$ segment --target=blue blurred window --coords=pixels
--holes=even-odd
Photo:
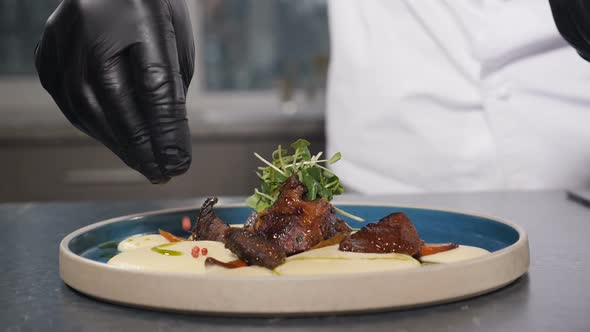
[[[322,88],[325,82],[329,53],[329,37],[327,19],[326,0],[205,0],[201,2],[202,20],[200,41],[204,71],[203,89],[211,91],[270,89],[282,84],[287,84],[293,87],[313,89]]]
[[[7,75],[29,75],[35,73],[33,58],[33,53],[41,32],[48,17],[60,1],[56,0],[0,0],[0,74]]]
[[[316,89],[324,87],[329,53],[329,40],[326,5],[325,0],[195,0],[200,12],[199,33],[196,37],[202,63],[197,67],[203,69],[200,78],[203,90],[219,92],[233,90],[266,90],[279,87]],[[30,75],[35,73],[33,61],[33,51],[48,17],[60,1],[56,0],[0,0],[0,75]]]

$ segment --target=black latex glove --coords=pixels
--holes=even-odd
[[[551,7],[555,23],[560,33],[569,44],[574,47],[581,56],[588,61],[590,61],[590,2],[587,0],[549,0]]]
[[[51,95],[68,120],[82,131],[101,142],[120,157],[125,163],[143,174],[153,183],[165,183],[172,177],[186,172],[191,162],[191,140],[186,116],[185,97],[194,69],[194,46],[191,25],[185,0],[64,0],[49,19],[35,54],[36,66],[42,85]]]

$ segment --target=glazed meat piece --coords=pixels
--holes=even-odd
[[[243,228],[248,230],[252,232],[254,232],[254,226],[258,217],[258,213],[255,211],[253,211],[244,223]]]
[[[207,198],[202,207],[201,208],[198,219],[192,230],[192,233],[189,239],[194,241],[199,240],[205,240],[225,242],[225,234],[231,227],[223,222],[220,218],[218,218],[213,209],[213,207],[219,200],[214,197],[212,198]]]
[[[243,228],[242,229],[234,228],[226,231],[226,240],[225,247],[238,256],[238,257],[249,265],[256,265],[265,267],[271,269],[273,269],[284,262],[286,258],[285,252],[279,247],[270,241]]]
[[[343,233],[349,234],[351,231],[351,229],[345,221],[336,215],[335,211],[332,210],[330,214],[327,215],[325,221],[320,225],[321,229],[323,236],[324,234],[324,239],[329,239],[334,237]]]
[[[414,226],[408,217],[403,212],[397,212],[389,215],[383,218],[376,223],[370,223],[357,232],[350,235],[340,243],[339,250],[346,251],[368,253],[389,253],[394,252],[414,256],[419,253],[422,243]]]
[[[289,177],[281,187],[279,196],[273,205],[268,209],[259,213],[256,219],[247,229],[273,243],[284,251],[288,256],[308,250],[324,240],[331,238],[340,233],[351,231],[347,224],[335,214],[333,206],[324,198],[309,201],[304,198],[306,187],[294,177]]]
[[[217,198],[208,198],[201,209],[199,217],[192,231],[191,240],[208,240],[224,242],[227,248],[248,264],[263,266],[271,269],[283,263],[286,257],[310,249],[326,240],[338,241],[348,235],[351,229],[343,220],[336,215],[333,206],[324,198],[309,201],[305,199],[306,189],[304,185],[292,176],[281,185],[279,197],[269,209],[256,213],[252,213],[242,229],[232,228],[216,216],[213,207],[217,202]]]

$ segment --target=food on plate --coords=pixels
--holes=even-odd
[[[118,244],[121,253],[110,259],[108,264],[133,269],[175,271],[179,272],[251,275],[290,275],[339,274],[413,268],[421,266],[421,262],[432,263],[448,263],[478,257],[490,252],[480,248],[458,245],[453,243],[429,244],[424,242],[408,216],[401,212],[394,212],[355,231],[343,220],[342,215],[357,221],[362,219],[332,205],[329,201],[344,190],[338,178],[327,168],[319,163],[331,164],[341,159],[339,153],[326,160],[320,160],[322,153],[311,155],[308,141],[299,140],[292,144],[293,154],[289,155],[287,150],[280,147],[273,153],[271,162],[256,154],[267,166],[260,167],[258,175],[262,182],[261,188],[248,198],[247,203],[254,210],[241,226],[231,226],[217,215],[214,207],[218,200],[214,196],[205,200],[194,225],[186,217],[182,218],[182,229],[191,233],[186,239],[162,230],[158,233],[131,237]]]
[[[170,242],[179,242],[184,240],[183,238],[173,235],[173,234],[163,230],[159,230],[159,234],[163,236],[165,238]]]
[[[218,202],[217,198],[208,198],[201,207],[198,219],[191,232],[190,240],[196,241],[201,240],[207,240],[225,242],[226,231],[229,230],[230,226],[224,223],[215,213],[213,206]]]
[[[432,244],[428,244],[422,243],[420,250],[418,254],[421,257],[435,254],[451,250],[459,247],[459,245],[452,243]]]
[[[142,248],[148,247],[149,248],[160,245],[165,244],[170,242],[169,240],[162,236],[158,234],[149,234],[145,235],[138,235],[130,237],[120,242],[117,246],[117,250],[121,252]]]
[[[341,233],[349,233],[351,229],[344,220],[337,216],[334,208],[324,196],[310,201],[305,197],[307,190],[303,183],[299,181],[292,174],[282,185],[279,189],[279,195],[273,204],[268,208],[258,213],[254,222],[247,227],[249,231],[277,244],[287,255],[291,255],[308,250],[320,242],[331,238]]]
[[[395,253],[368,253],[346,252],[339,250],[338,245],[333,245],[319,249],[308,251],[289,257],[284,264],[279,266],[274,270],[280,275],[304,275],[327,274],[345,274],[363,272],[372,272],[407,269],[420,267],[420,262],[416,259],[407,255]]]
[[[205,261],[206,266],[207,265],[215,265],[220,266],[227,269],[232,269],[246,267],[249,265],[246,262],[239,259],[234,260],[227,262],[223,262],[216,259],[212,257],[208,257]]]
[[[445,251],[422,256],[420,259],[423,263],[449,263],[471,259],[479,257],[490,253],[486,250],[478,247],[463,245],[459,245],[451,250]]]
[[[151,247],[142,247],[125,251],[111,258],[108,263],[112,265],[128,269],[137,270],[163,271],[186,272],[201,274],[207,271],[205,262],[208,257],[214,257],[221,261],[228,261],[235,260],[236,256],[232,252],[225,248],[223,243],[214,241],[182,241],[180,242],[170,242]],[[195,246],[208,249],[208,255],[199,255],[197,258],[193,257],[192,252]],[[144,236],[140,236],[135,239],[140,239]]]
[[[339,244],[339,249],[343,251],[347,251],[369,253],[389,253],[394,252],[414,256],[419,253],[422,243],[416,230],[413,224],[405,214],[400,212],[396,212],[385,217],[375,223],[371,223],[364,227],[359,231],[350,235]]]
[[[233,229],[228,232],[225,247],[238,256],[238,258],[250,265],[256,265],[265,267],[272,269],[283,263],[286,258],[286,254],[284,250],[273,242],[270,241],[244,228],[239,229]]]

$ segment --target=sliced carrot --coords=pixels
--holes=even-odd
[[[324,247],[338,244],[344,240],[348,235],[350,233],[346,232],[342,232],[335,235],[334,237],[321,241],[310,249],[318,249]]]
[[[441,244],[423,244],[421,248],[420,249],[419,255],[421,256],[425,256],[434,254],[454,249],[458,247],[458,245],[453,243],[445,243]]]
[[[172,242],[176,242],[185,241],[185,239],[174,235],[173,234],[166,231],[160,229],[159,232],[160,236],[161,235],[169,241]]]
[[[206,266],[207,265],[217,265],[222,267],[231,269],[236,268],[244,267],[247,266],[247,263],[241,260],[240,259],[228,262],[223,262],[211,257],[208,257],[205,261]]]

